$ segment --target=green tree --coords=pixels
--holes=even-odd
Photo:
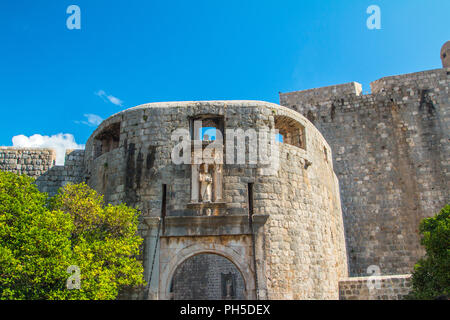
[[[49,298],[64,287],[64,280],[67,276],[66,269],[70,265],[71,253],[71,246],[70,237],[73,226],[69,215],[61,211],[50,211],[45,207],[47,196],[38,191],[31,178],[0,171],[0,299],[44,299]]]
[[[117,206],[105,205],[102,197],[85,184],[69,185],[61,189],[55,197],[49,200],[46,194],[38,191],[31,178],[0,171],[0,299],[115,299],[121,289],[144,285],[142,264],[136,259],[142,239],[137,235],[138,211],[123,204]],[[80,289],[67,289],[67,280],[71,276],[67,271],[71,265],[79,268]]]
[[[412,291],[409,297],[416,299],[434,299],[439,296],[450,296],[450,205],[447,204],[436,216],[429,218],[423,219],[420,225],[420,234],[422,235],[421,244],[426,248],[426,255],[415,265],[412,277]]]

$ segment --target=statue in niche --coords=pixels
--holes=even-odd
[[[207,164],[202,164],[201,166],[202,170],[199,174],[200,189],[201,201],[204,202],[212,202],[212,188],[213,178],[211,174],[209,172],[209,165]]]
[[[203,205],[198,212],[199,215],[204,214],[202,215],[218,214],[217,207],[212,204],[222,201],[222,186],[223,180],[222,176],[223,172],[222,164],[221,160],[223,159],[222,150],[217,150],[209,145],[201,150],[200,157],[196,157],[196,150],[192,151],[193,160],[191,170],[191,204],[207,203],[212,205]],[[206,211],[206,207],[213,208],[210,212]]]
[[[231,299],[232,295],[231,288],[232,290],[232,283],[230,278],[229,277],[226,281],[226,297],[227,299]]]
[[[221,277],[222,299],[229,300],[235,299],[235,294],[236,296],[235,289],[235,275],[230,272],[228,274],[222,273],[221,272]]]

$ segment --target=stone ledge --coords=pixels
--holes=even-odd
[[[381,280],[400,279],[409,279],[411,276],[411,274],[404,274],[400,275],[389,275],[371,276],[367,276],[353,277],[343,278],[339,280],[340,284],[342,282],[354,282],[372,280]]]
[[[197,212],[197,216],[216,216],[223,215],[225,214],[226,204],[225,202],[191,202],[186,205],[187,209],[196,211]],[[209,215],[206,213],[207,209],[210,209],[210,213]]]
[[[229,215],[227,216],[172,216],[166,217],[164,222],[165,228],[164,236],[209,236],[232,235],[249,235],[252,233],[249,226],[249,220],[247,215]],[[264,225],[269,215],[253,215],[253,221],[254,229],[258,230],[260,226]]]
[[[191,202],[186,204],[186,206],[189,208],[196,208],[194,209],[203,208],[210,208],[221,207],[225,207],[227,203],[223,202]]]
[[[411,290],[411,274],[402,274],[400,275],[384,275],[378,276],[356,277],[344,278],[339,281],[339,296],[340,300],[400,300],[405,298]]]

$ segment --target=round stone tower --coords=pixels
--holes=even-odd
[[[295,111],[275,104],[257,101],[207,101],[203,102],[177,102],[144,104],[118,113],[105,120],[87,141],[85,155],[88,184],[103,194],[106,201],[115,204],[124,202],[141,210],[140,234],[144,239],[141,257],[148,286],[130,293],[132,298],[149,299],[338,299],[338,280],[347,277],[347,263],[342,215],[337,178],[334,173],[330,147],[316,128],[305,118]]]
[[[449,68],[450,66],[450,41],[448,41],[442,46],[440,54],[443,67],[444,68]]]

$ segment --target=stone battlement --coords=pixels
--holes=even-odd
[[[413,89],[419,89],[434,88],[448,84],[450,77],[450,68],[443,68],[400,75],[384,77],[370,83],[372,94],[362,94],[362,86],[359,82],[354,82],[304,90],[290,92],[284,93],[280,93],[280,104],[287,107],[300,111],[304,106],[319,105],[328,101],[337,100],[352,101],[355,105],[359,100],[364,101],[376,98],[376,96],[394,92],[413,94]]]
[[[357,277],[343,279],[339,281],[339,296],[340,300],[402,300],[408,295],[411,289],[411,274],[406,274],[404,275]]]
[[[298,104],[305,103],[312,103],[330,99],[334,97],[351,96],[357,96],[361,95],[362,91],[362,84],[355,82],[351,82],[349,83],[329,86],[318,88],[304,90],[285,93],[280,93],[280,105],[287,106],[296,109],[294,105],[290,106],[289,103],[294,101]]]
[[[442,85],[448,82],[450,73],[450,68],[441,68],[425,71],[412,73],[400,75],[385,77],[372,82],[371,87],[372,94],[376,94],[391,90],[398,91],[402,89],[406,89],[421,88],[429,87],[437,85]]]
[[[29,148],[7,147],[0,147],[0,169],[19,174],[25,174],[35,179],[38,187],[42,192],[46,192],[50,195],[55,195],[59,188],[69,183],[78,183],[84,180],[84,150],[66,150],[65,165],[61,166],[55,165],[56,157],[56,151],[50,148]]]
[[[0,169],[20,174],[25,174],[31,177],[36,178],[42,175],[55,165],[56,155],[55,151],[51,149],[41,148],[28,148],[6,147],[0,147]]]

